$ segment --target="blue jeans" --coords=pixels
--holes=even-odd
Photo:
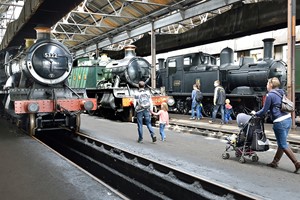
[[[232,110],[230,109],[226,109],[225,107],[225,112],[224,116],[225,114],[224,118],[224,122],[227,123],[232,120],[231,116]]]
[[[195,109],[196,111],[196,115],[198,119],[202,118],[201,109],[202,111],[202,106],[200,105],[201,103],[194,101],[192,102],[191,117],[194,118],[195,116]]]
[[[273,127],[273,128],[277,142],[278,148],[282,149],[286,149],[288,148],[287,139],[290,128],[291,128],[292,121],[291,117],[280,122],[274,122]]]
[[[221,119],[223,123],[224,121],[224,105],[222,104],[218,104],[214,106],[212,116],[212,121],[215,121],[216,117],[216,115],[219,109],[220,109],[221,113]]]
[[[145,123],[150,133],[151,137],[155,136],[154,135],[154,132],[152,126],[151,127],[151,122],[150,111],[145,109],[145,110],[138,112],[137,113],[137,120],[138,132],[139,140],[143,140],[143,117],[145,121]]]
[[[164,129],[166,125],[165,123],[160,123],[159,128],[162,141],[163,140],[166,138],[164,131]]]

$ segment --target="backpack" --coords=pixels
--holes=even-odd
[[[290,113],[294,111],[295,110],[294,105],[294,103],[290,100],[287,98],[285,94],[283,95],[282,95],[278,92],[276,90],[272,90],[272,92],[276,94],[280,97],[281,97],[281,107],[280,107],[282,112],[286,112]]]
[[[224,104],[226,99],[226,94],[224,88],[219,86],[218,89],[218,95],[216,103],[219,104]]]
[[[198,90],[197,89],[195,98],[196,102],[200,103],[202,101],[203,97],[203,95],[201,91]]]
[[[138,103],[138,105],[141,107],[139,108],[146,109],[150,108],[150,96],[145,92],[141,92],[139,96]]]

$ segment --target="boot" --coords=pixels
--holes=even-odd
[[[294,154],[290,148],[285,149],[283,150],[284,152],[294,164],[295,165],[295,169],[294,173],[297,173],[300,168],[300,162],[298,162]]]
[[[298,173],[298,172],[300,168],[300,162],[296,162],[295,164],[295,168],[296,168],[294,172],[294,173]]]
[[[271,163],[270,163],[266,165],[273,168],[277,168],[278,166],[278,164],[282,156],[284,151],[283,150],[283,149],[278,148],[273,160]]]

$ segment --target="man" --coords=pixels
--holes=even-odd
[[[192,102],[191,111],[191,115],[190,119],[194,120],[195,118],[195,109],[196,111],[197,120],[200,120],[202,118],[201,109],[202,108],[201,105],[201,101],[202,100],[198,99],[197,98],[198,93],[197,95],[198,91],[200,96],[201,95],[200,86],[201,85],[194,84],[193,86],[193,90],[191,96]]]
[[[143,118],[145,119],[145,123],[150,133],[152,140],[152,142],[156,142],[156,138],[155,134],[151,125],[151,121],[150,110],[153,106],[152,101],[150,95],[146,93],[145,88],[145,83],[142,81],[140,81],[139,84],[139,94],[135,96],[135,100],[134,102],[137,119],[138,133],[138,138],[137,142],[142,143],[143,141]]]
[[[214,105],[212,116],[212,120],[208,122],[210,123],[214,123],[216,118],[216,115],[219,109],[220,109],[221,113],[221,124],[224,124],[224,107],[226,98],[226,94],[224,88],[220,85],[220,81],[218,80],[217,79],[214,83],[215,88],[214,91],[214,97],[213,101]]]

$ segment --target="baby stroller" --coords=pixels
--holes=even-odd
[[[251,157],[253,162],[258,162],[259,158],[256,153],[256,151],[267,151],[269,148],[269,142],[265,135],[264,128],[263,120],[259,117],[247,115],[243,113],[237,114],[237,123],[240,130],[238,135],[233,134],[232,136],[225,138],[227,139],[227,143],[225,151],[222,155],[222,159],[228,159],[230,156],[229,151],[235,151],[235,155],[239,160],[240,163],[245,163],[246,161],[245,156]]]

